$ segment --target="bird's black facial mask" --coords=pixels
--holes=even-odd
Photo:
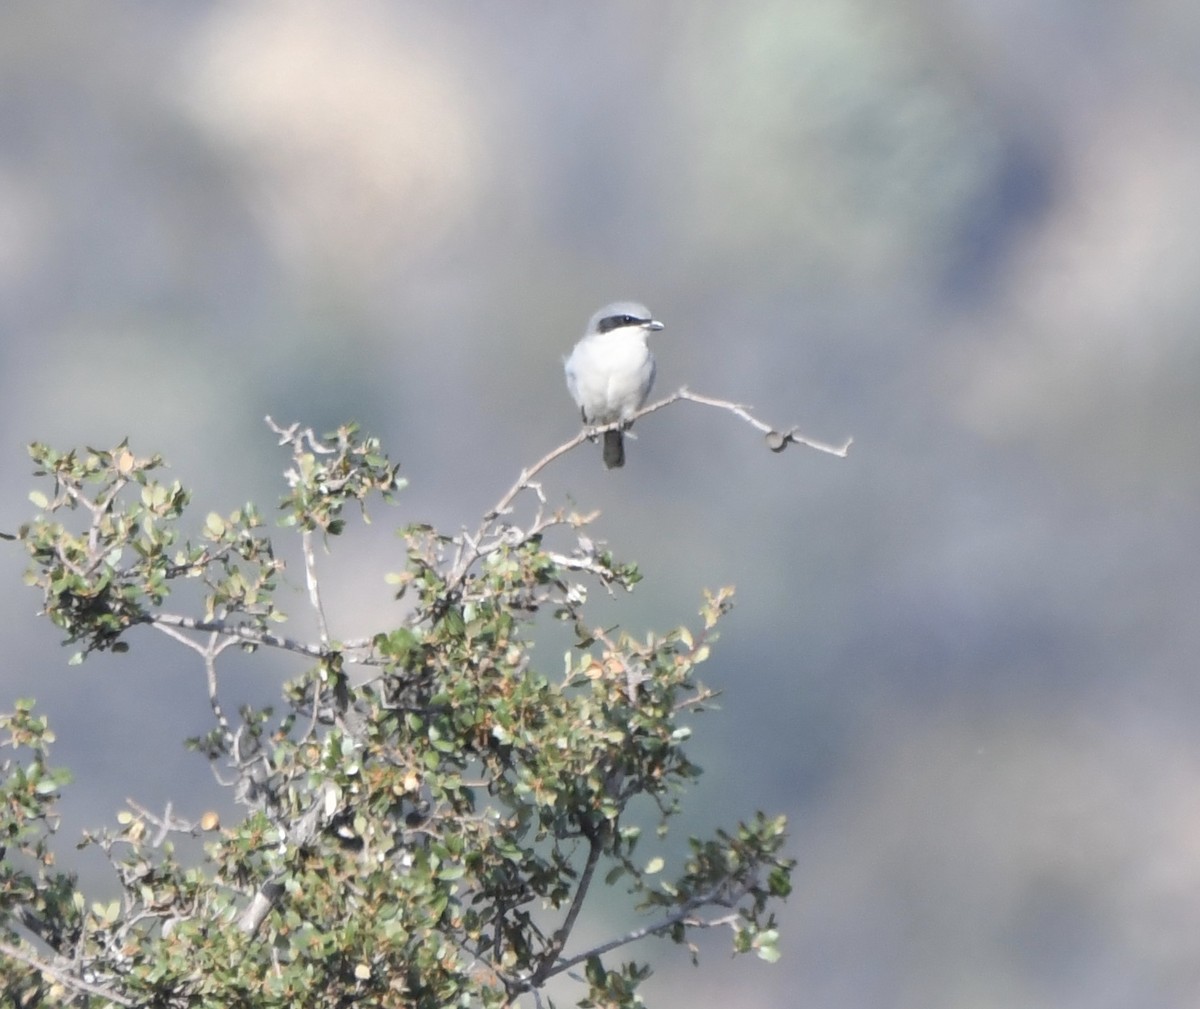
[[[644,325],[650,322],[650,319],[642,319],[626,314],[621,314],[602,318],[598,324],[597,331],[600,333],[606,333],[614,329],[626,326],[639,325]]]

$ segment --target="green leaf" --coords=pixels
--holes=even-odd
[[[781,955],[777,946],[773,945],[765,945],[760,947],[755,951],[758,957],[768,963],[774,963],[778,961]]]
[[[184,999],[199,1005],[240,1005],[252,989],[271,1006],[310,1004],[329,1009],[339,997],[366,1005],[499,1006],[538,995],[506,987],[534,976],[579,889],[587,842],[600,840],[588,905],[617,903],[687,915],[658,930],[690,948],[688,922],[733,914],[736,948],[773,963],[780,954],[769,903],[790,893],[791,861],[781,858],[786,824],[762,815],[686,847],[677,879],[664,879],[666,858],[635,855],[640,822],[664,835],[688,785],[702,773],[681,752],[714,695],[689,678],[716,638],[712,627],[729,608],[729,591],[706,595],[703,630],[627,634],[589,600],[603,589],[631,589],[641,576],[637,567],[580,542],[590,563],[576,568],[569,536],[591,520],[555,511],[538,493],[539,504],[514,498],[475,535],[446,535],[430,525],[409,524],[385,594],[406,597],[404,610],[350,641],[342,624],[298,629],[282,650],[307,656],[278,713],[249,706],[216,712],[188,745],[209,758],[252,809],[224,815],[179,809],[203,833],[177,853],[143,817],[122,809],[113,830],[84,835],[81,847],[99,846],[117,862],[118,901],[91,904],[52,863],[53,802],[68,778],[44,759],[52,734],[31,709],[0,717],[1,741],[32,755],[0,762],[10,800],[0,828],[31,869],[9,879],[9,900],[27,905],[65,934],[87,936],[80,956],[120,951],[119,974],[95,958],[94,980],[148,1004]],[[124,631],[158,616],[177,579],[192,580],[180,606],[186,618],[223,617],[230,640],[249,653],[279,651],[260,638],[282,615],[273,604],[284,570],[254,505],[202,517],[199,534],[181,544],[176,522],[191,500],[181,484],[150,482],[145,473],[161,461],[140,459],[127,449],[63,453],[41,446],[30,451],[55,488],[30,498],[44,512],[64,503],[80,504],[70,530],[41,517],[20,532],[45,613],[81,649],[73,663],[96,650],[124,651]],[[328,552],[369,499],[405,485],[377,443],[347,423],[322,442],[297,427],[281,432],[291,455],[279,536],[322,534]],[[633,1009],[650,967],[592,956],[576,1004]],[[539,671],[534,650],[551,616],[562,620],[568,651],[561,675]],[[281,891],[255,935],[210,923],[233,923],[273,881]],[[210,690],[235,691],[211,666],[246,662],[222,637],[205,655]],[[642,675],[634,696],[625,669]]]

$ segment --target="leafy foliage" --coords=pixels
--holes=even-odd
[[[254,505],[204,519],[194,539],[181,538],[190,495],[176,482],[159,482],[160,458],[137,458],[127,446],[76,453],[31,446],[38,473],[53,480],[52,493],[32,495],[40,514],[17,533],[32,562],[26,580],[42,592],[44,612],[81,651],[125,650],[131,630],[144,625],[167,633],[198,655],[208,687],[215,728],[190,744],[206,756],[245,812],[241,822],[222,828],[211,813],[194,822],[132,806],[118,816],[118,828],[85,836],[108,855],[122,887],[119,901],[91,905],[53,862],[54,801],[68,778],[48,765],[49,729],[26,700],[0,721],[7,743],[28,758],[1,765],[0,836],[11,851],[0,869],[0,968],[14,1005],[62,1005],[89,995],[98,1004],[208,1007],[377,1005],[416,1007],[542,1005],[547,981],[569,972],[583,985],[579,1006],[635,1006],[648,964],[611,961],[612,953],[647,935],[667,935],[696,954],[693,931],[718,924],[732,928],[734,950],[777,958],[772,902],[790,891],[783,819],[762,816],[692,844],[685,865],[670,879],[660,856],[639,862],[639,807],[656,813],[663,834],[686,786],[701,773],[686,755],[691,720],[714,696],[694,678],[732,601],[727,589],[704,597],[699,627],[639,638],[592,627],[585,612],[589,587],[631,590],[641,576],[587,539],[587,516],[545,509],[540,490],[526,473],[473,532],[450,537],[422,524],[402,529],[407,563],[390,580],[409,606],[403,623],[361,641],[336,641],[326,630],[312,539],[345,532],[344,507],[398,492],[403,483],[376,443],[349,425],[323,441],[298,428],[274,429],[293,452],[281,524],[300,535],[310,602],[320,618],[319,642],[282,637],[274,590],[283,565]],[[285,689],[280,711],[244,709],[232,720],[221,706],[216,660],[229,646],[281,648],[299,655],[305,667]],[[623,886],[645,917],[637,927],[589,950],[571,947],[575,925],[596,882]],[[548,613],[572,627],[577,642],[559,676],[536,668],[531,653],[535,614]],[[173,614],[164,607],[180,580],[202,586],[200,615]],[[200,865],[184,865],[170,840],[178,832],[207,838]],[[520,495],[536,504],[524,528],[513,523],[511,504]]]

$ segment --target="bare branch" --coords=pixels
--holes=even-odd
[[[217,633],[242,642],[287,650],[318,659],[327,658],[331,648],[273,634],[247,625],[234,623],[222,619],[203,620],[167,613],[147,613],[142,621],[167,632],[167,628],[180,628],[193,631]],[[371,642],[365,639],[347,641],[342,644],[344,661],[349,664],[378,664],[369,654],[355,655],[354,651],[369,649]],[[189,641],[189,646],[203,652],[203,647]]]
[[[152,847],[159,848],[171,833],[178,833],[196,836],[200,829],[197,824],[190,821],[182,820],[174,816],[171,801],[167,802],[164,812],[161,817],[153,813],[128,796],[125,803],[140,816],[147,821],[158,828],[158,832],[150,843]]]
[[[541,985],[547,977],[554,973],[553,964],[569,938],[588,892],[597,865],[602,854],[606,828],[602,827],[589,837],[588,857],[563,923],[555,933],[548,948],[543,956],[540,964],[528,982],[536,988]]]
[[[544,503],[540,488],[533,479],[553,462],[582,444],[608,431],[623,430],[639,418],[666,408],[676,402],[683,400],[728,411],[765,434],[768,447],[774,452],[780,452],[790,444],[797,444],[840,458],[846,458],[853,439],[848,438],[839,446],[802,436],[795,427],[782,432],[753,416],[747,406],[694,393],[685,387],[640,409],[627,420],[585,428],[577,435],[553,449],[527,469],[523,469],[517,480],[484,516],[481,524],[473,534],[463,532],[458,539],[460,551],[447,583],[450,590],[457,588],[475,562],[496,548],[499,544],[480,545],[498,518],[509,513],[514,501],[523,490],[534,490]],[[461,550],[464,541],[470,549]]]
[[[781,451],[791,442],[841,458],[846,458],[853,439],[849,438],[837,446],[800,435],[795,426],[783,433],[751,415],[748,408],[739,404],[694,393],[683,387],[678,391],[639,411],[635,418],[663,408],[674,402],[682,400],[726,410],[753,426],[766,436],[768,447],[775,452]],[[613,425],[609,426],[601,430],[611,429]]]
[[[202,645],[160,618],[169,615],[156,615],[151,622],[151,626],[199,654],[205,665],[207,691],[210,705],[225,740],[230,743],[233,739],[232,730],[219,701],[215,659],[226,648],[236,643],[237,639],[229,636],[221,639],[220,632],[212,631],[207,645]]]
[[[263,884],[255,894],[251,902],[238,919],[238,927],[240,931],[249,936],[255,935],[263,922],[285,889],[283,884],[274,879]]]
[[[299,421],[285,428],[278,425],[268,414],[264,419],[269,428],[279,436],[279,445],[292,444],[297,451],[301,451],[306,441],[315,454],[333,454],[337,449],[324,444],[315,434],[312,428],[301,428]]]
[[[203,653],[206,677],[206,685],[210,706],[226,744],[231,744],[233,737],[232,729],[225,715],[219,699],[216,669],[216,658],[224,648],[235,641],[231,638],[220,639],[218,633],[212,632],[208,646]]]
[[[304,529],[301,534],[302,550],[304,560],[305,576],[310,604],[316,614],[321,642],[324,647],[329,647],[330,639],[326,617],[321,599],[314,555],[312,530]]]
[[[0,953],[26,965],[67,988],[85,995],[90,995],[110,1001],[119,1005],[131,1007],[135,1005],[134,1001],[119,994],[110,987],[96,984],[86,981],[35,956],[7,943],[0,942]]]
[[[742,894],[730,897],[719,887],[710,892],[696,896],[674,912],[655,922],[630,931],[624,935],[599,945],[561,961],[541,977],[541,982],[595,956],[600,956],[617,948],[653,935],[660,935],[678,923],[684,923],[691,927],[706,928],[732,923],[737,920],[735,915],[725,915],[717,919],[709,920],[691,917],[694,911],[708,904],[719,901],[726,903],[739,899]]]

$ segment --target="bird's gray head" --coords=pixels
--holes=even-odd
[[[653,319],[652,315],[644,305],[633,301],[618,301],[610,304],[601,309],[590,319],[588,333],[605,333],[627,327],[655,331],[663,329],[663,324]]]

